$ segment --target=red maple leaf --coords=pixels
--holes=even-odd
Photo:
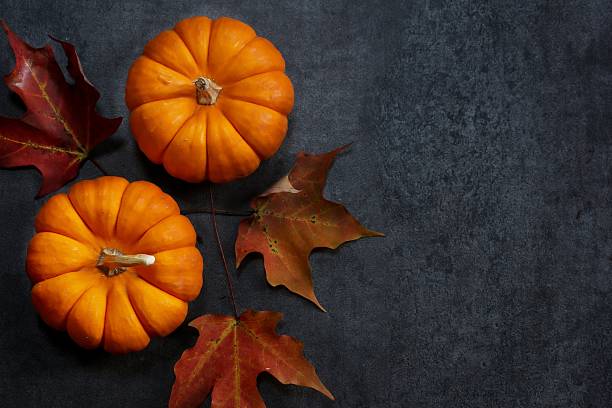
[[[115,132],[123,118],[106,119],[94,110],[100,94],[85,77],[74,46],[69,43],[50,37],[60,44],[68,60],[67,68],[75,84],[68,84],[55,58],[51,46],[47,45],[42,48],[34,48],[27,44],[11,31],[5,22],[0,21],[15,56],[15,69],[4,78],[7,86],[20,96],[28,110],[21,119],[0,117],[0,167],[8,168],[32,165],[39,170],[43,179],[37,196],[42,196],[59,188],[72,179],[77,176],[80,165],[87,157],[91,149]]]
[[[283,285],[291,291],[308,299],[324,310],[317,299],[314,292],[309,261],[309,255],[314,248],[323,247],[334,249],[345,242],[369,236],[382,236],[383,234],[366,229],[340,204],[326,200],[323,196],[323,191],[329,170],[337,154],[346,148],[345,146],[327,153],[316,155],[299,153],[295,164],[290,173],[265,193],[252,201],[251,206],[255,211],[251,217],[241,221],[235,246],[237,265],[251,252],[257,252],[263,254],[267,280],[272,286]]]
[[[212,408],[236,408],[240,407],[263,408],[265,405],[257,389],[257,376],[262,372],[268,372],[284,384],[292,384],[313,388],[333,400],[334,398],[328,389],[322,384],[313,367],[302,355],[303,344],[294,338],[284,335],[280,336],[275,333],[276,326],[282,317],[281,313],[266,311],[255,312],[250,310],[245,312],[237,319],[229,316],[215,315],[200,316],[189,324],[201,333],[194,347],[185,351],[174,367],[176,380],[173,386],[169,404],[170,408],[196,408],[201,406],[207,396],[212,392]]]

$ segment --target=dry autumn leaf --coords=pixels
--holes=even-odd
[[[324,310],[317,299],[314,292],[309,261],[309,255],[314,248],[323,247],[334,249],[345,242],[369,236],[382,236],[383,234],[366,229],[340,204],[326,200],[323,196],[323,191],[329,170],[337,154],[346,148],[342,147],[330,152],[318,155],[299,153],[295,164],[288,176],[284,178],[271,189],[251,202],[254,214],[241,222],[235,246],[237,265],[250,253],[257,252],[263,254],[267,280],[273,286],[284,285],[291,291],[308,299]]]
[[[298,340],[285,335],[279,336],[274,332],[282,315],[275,311],[245,311],[238,319],[229,316],[215,315],[204,315],[189,323],[198,330],[200,335],[194,347],[185,351],[175,366],[176,381],[172,389],[169,406],[173,408],[199,408],[212,390],[212,408],[266,407],[257,389],[257,376],[262,372],[268,372],[282,383],[298,385],[313,388],[333,400],[334,398],[318,377],[313,366],[305,359],[302,352],[303,346]]]
[[[80,165],[87,157],[91,149],[115,132],[123,118],[108,119],[100,115],[94,110],[100,94],[85,77],[74,46],[66,42],[55,39],[62,47],[68,61],[67,69],[74,81],[74,85],[67,82],[54,56],[52,48],[48,45],[41,48],[34,48],[27,44],[11,31],[4,21],[0,23],[7,35],[9,43],[15,55],[15,69],[4,78],[7,86],[20,96],[28,111],[20,119],[0,117],[0,167],[8,168],[32,165],[39,170],[43,178],[38,196],[42,196],[59,188],[76,176]]]

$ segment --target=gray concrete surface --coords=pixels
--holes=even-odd
[[[47,32],[75,43],[88,76],[103,94],[98,110],[110,116],[128,114],[122,97],[128,68],[150,37],[191,15],[230,16],[246,21],[281,49],[297,93],[288,136],[279,153],[248,179],[216,188],[219,208],[246,209],[248,200],[288,171],[297,151],[323,152],[353,140],[354,146],[336,162],[325,194],[344,204],[366,226],[387,233],[384,239],[366,239],[345,245],[339,251],[319,251],[311,257],[316,291],[328,314],[284,290],[267,286],[261,260],[254,257],[235,275],[240,307],[284,312],[281,331],[305,341],[305,353],[338,400],[333,403],[311,390],[283,385],[263,375],[259,387],[268,407],[608,407],[612,405],[612,215],[610,181],[612,145],[612,4],[608,1],[310,1],[306,2],[180,1],[42,1],[2,0],[0,13],[16,32],[35,45],[44,43]],[[171,368],[184,349],[195,342],[195,332],[184,325],[168,338],[156,340],[144,352],[121,356],[79,350],[66,336],[42,325],[31,304],[24,262],[26,246],[33,233],[33,219],[44,200],[33,200],[41,179],[34,169],[0,171],[0,252],[2,256],[0,287],[0,399],[5,407],[164,407],[174,378]],[[206,205],[206,188],[175,181],[139,154],[125,120],[117,134],[95,152],[100,163],[116,175],[153,181],[176,197],[184,209]],[[203,238],[201,249],[206,261],[206,285],[201,297],[190,306],[189,319],[203,313],[229,313],[224,278],[207,215],[191,217]],[[225,216],[219,220],[226,249],[231,255],[238,219]],[[19,115],[21,107],[4,87],[0,87],[0,115]],[[14,63],[4,37],[0,41],[0,72],[9,73]],[[89,162],[81,171],[81,179],[100,175]]]

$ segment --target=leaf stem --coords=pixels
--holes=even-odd
[[[222,259],[225,272],[229,295],[230,301],[231,301],[235,318],[238,319],[239,315],[236,303],[235,294],[232,279],[230,274],[228,264],[224,252],[220,238],[216,221],[216,214],[217,212],[214,206],[213,191],[213,187],[212,183],[209,183],[209,191],[210,207],[211,221],[218,248]]]
[[[89,159],[92,163],[104,176],[108,176],[109,174],[109,172],[104,169],[97,160],[90,157]]]
[[[214,210],[216,215],[237,216],[249,216],[253,214],[253,211],[235,211],[215,208]],[[183,216],[184,215],[199,214],[203,213],[212,214],[212,209],[208,208],[204,208],[202,209],[189,209],[182,211]]]

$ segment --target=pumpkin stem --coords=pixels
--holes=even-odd
[[[211,79],[204,77],[199,77],[193,82],[196,89],[196,97],[198,104],[205,105],[213,105],[216,101],[222,89],[222,88]]]
[[[119,250],[115,248],[103,248],[100,253],[96,266],[104,272],[108,276],[114,276],[126,271],[126,267],[140,265],[149,266],[155,264],[155,257],[147,254],[125,255]]]

